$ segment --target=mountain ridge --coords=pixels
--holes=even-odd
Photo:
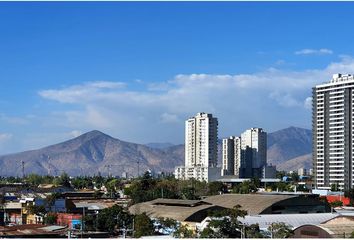
[[[21,161],[25,161],[25,174],[34,173],[43,175],[48,174],[54,175],[62,172],[66,172],[70,175],[89,175],[100,174],[107,175],[111,173],[115,175],[120,175],[125,171],[131,176],[137,176],[139,168],[140,174],[144,171],[151,169],[157,172],[172,172],[175,166],[183,165],[184,161],[184,144],[170,146],[163,143],[154,147],[146,145],[129,142],[118,139],[97,130],[93,130],[71,139],[35,150],[30,150],[18,153],[14,153],[0,156],[0,176],[21,176]],[[303,166],[309,166],[309,153],[312,139],[311,130],[293,127],[291,127],[268,134],[268,162],[277,165],[279,170],[296,170],[288,168]],[[218,155],[219,163],[221,158],[221,141],[218,141],[219,148]],[[292,160],[287,165],[286,162]],[[300,158],[305,155],[308,157]]]

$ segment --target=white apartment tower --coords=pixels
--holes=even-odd
[[[220,176],[220,168],[217,168],[217,153],[218,119],[207,113],[198,113],[195,117],[189,118],[185,123],[185,166],[176,167],[175,172],[175,177],[179,179],[189,179],[193,178],[202,181],[209,181],[214,180]]]
[[[242,133],[240,137],[236,137],[232,136],[226,139],[223,139],[223,145],[222,168],[221,175],[233,175],[239,178],[261,177],[262,173],[262,169],[267,165],[266,161],[267,157],[267,133],[261,128],[251,128]]]
[[[313,129],[313,171],[315,179],[315,186],[319,189],[329,189],[332,184],[339,184],[341,189],[348,189],[353,188],[353,175],[354,171],[353,158],[354,151],[353,144],[354,98],[354,77],[350,75],[335,74],[330,82],[318,85],[313,88],[313,117],[312,121]]]
[[[241,149],[243,150],[247,150],[245,149],[250,148],[252,152],[252,168],[261,168],[267,164],[266,159],[267,161],[267,133],[261,128],[252,128],[245,131],[245,132],[241,134]]]
[[[223,139],[222,150],[222,170],[221,174],[222,176],[227,175],[234,175],[238,177],[240,177],[241,160],[241,139],[240,137],[230,136],[229,138]]]
[[[216,167],[217,163],[217,146],[218,124],[218,120],[211,115],[213,114],[202,113],[198,113],[196,116],[189,119],[185,122],[185,166],[188,167],[200,166],[203,167]]]

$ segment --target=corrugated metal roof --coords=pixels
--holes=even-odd
[[[49,226],[48,226],[40,228],[38,229],[45,231],[54,231],[61,230],[66,228],[66,226],[62,226],[53,225]]]
[[[72,201],[76,208],[86,208],[90,210],[99,210],[111,207],[117,204],[121,203],[121,201],[115,200],[110,200],[96,199],[94,200],[72,200]]]
[[[203,205],[201,204],[207,205],[211,205],[211,204],[201,200],[192,200],[174,199],[169,199],[159,198],[154,200],[153,201],[152,199],[151,204],[156,205],[165,205],[186,206],[190,206],[192,207],[198,205]]]
[[[259,225],[260,229],[264,230],[268,228],[272,223],[279,222],[283,222],[293,227],[294,229],[303,225],[311,224],[312,225],[317,225],[334,218],[341,215],[337,213],[308,213],[306,214],[270,214],[254,215],[252,216],[248,215],[244,218],[240,218],[239,220],[244,223],[248,225],[255,224]]]
[[[208,202],[215,205],[221,206],[227,208],[233,208],[236,204],[241,205],[242,209],[246,210],[249,215],[257,215],[269,207],[278,202],[288,199],[298,197],[297,195],[279,195],[257,194],[225,194],[221,195],[217,195],[205,198],[203,201]]]
[[[139,214],[144,212],[151,217],[157,218],[161,217],[166,218],[170,218],[174,219],[178,221],[185,221],[195,213],[199,212],[197,211],[212,209],[216,207],[216,206],[200,201],[203,204],[195,205],[156,205],[156,202],[160,202],[158,200],[150,201],[133,205],[129,209],[130,212],[134,214]],[[168,201],[171,199],[166,199],[163,201]]]
[[[5,209],[21,209],[22,207],[21,203],[19,202],[6,202],[4,206]]]
[[[326,231],[330,234],[335,238],[348,238],[354,230],[354,224],[320,224],[318,226]]]

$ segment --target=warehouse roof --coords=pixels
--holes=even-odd
[[[243,218],[238,219],[244,223],[248,225],[255,224],[259,225],[260,229],[264,230],[268,228],[272,223],[279,222],[283,222],[289,225],[294,229],[303,225],[310,224],[317,225],[332,219],[340,215],[337,213],[307,213],[306,215],[302,214],[272,214],[256,215],[250,216],[248,215]]]
[[[279,195],[257,194],[226,194],[222,195],[217,195],[205,198],[203,201],[226,208],[232,208],[236,205],[241,205],[242,209],[246,210],[249,215],[257,215],[262,213],[266,209],[270,207],[274,204],[279,202],[285,200],[298,197],[297,195]]]
[[[171,218],[180,221],[184,221],[199,222],[203,220],[207,215],[209,211],[216,210],[220,210],[225,208],[217,206],[211,204],[204,201],[194,200],[187,200],[165,199],[155,199],[155,200],[137,204],[134,205],[129,208],[129,211],[134,214],[138,214],[144,212],[151,217],[156,218],[162,217],[165,218]]]

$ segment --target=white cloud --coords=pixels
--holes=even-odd
[[[312,109],[312,99],[313,101],[312,97],[307,97],[304,102],[304,107],[307,109]]]
[[[84,102],[90,100],[94,100],[91,96],[96,96],[101,93],[102,94],[108,94],[112,91],[116,91],[124,87],[126,83],[119,82],[97,81],[95,82],[91,82],[85,83],[81,85],[74,85],[69,87],[62,90],[44,90],[39,92],[39,95],[45,98],[58,101],[64,103],[71,103]]]
[[[168,123],[173,123],[181,121],[178,117],[178,116],[174,114],[164,113],[163,113],[160,118],[161,118],[161,122]]]
[[[319,49],[302,49],[295,52],[296,55],[328,55],[333,54],[333,51],[329,49],[323,48]]]
[[[4,114],[0,114],[0,120],[10,124],[17,125],[24,125],[29,123],[29,118],[32,118],[29,116],[25,117],[25,118],[18,117],[8,116]]]
[[[82,135],[82,131],[78,130],[74,130],[70,132],[69,135],[71,137],[77,137],[81,135]]]
[[[12,134],[8,133],[0,133],[0,143],[1,143],[5,142],[9,140],[14,136]]]
[[[198,112],[211,112],[219,118],[221,136],[241,133],[244,129],[257,125],[269,129],[277,129],[292,125],[311,126],[309,106],[312,86],[330,80],[333,73],[354,73],[354,59],[346,56],[322,69],[310,69],[302,71],[293,71],[271,68],[258,73],[233,75],[227,74],[179,74],[172,79],[160,83],[162,87],[155,91],[151,91],[150,86],[146,84],[146,89],[135,91],[127,86],[123,88],[124,84],[112,85],[108,82],[101,84],[86,83],[60,89],[49,89],[40,91],[39,95],[46,99],[53,100],[59,103],[70,103],[68,110],[53,113],[50,123],[77,129],[99,129],[125,139],[144,142],[169,140],[173,137],[182,140],[184,133],[183,128],[184,120]]]

